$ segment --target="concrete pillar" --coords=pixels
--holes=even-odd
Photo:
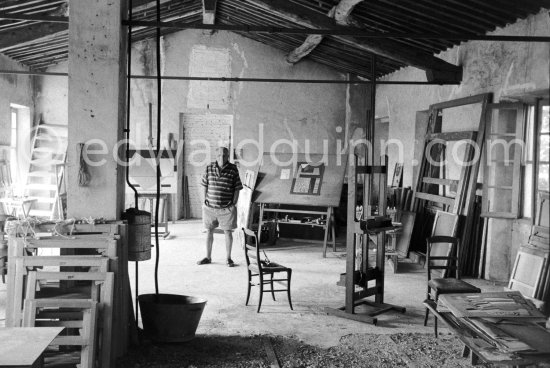
[[[124,205],[124,167],[118,165],[113,153],[122,137],[125,119],[126,67],[126,27],[121,26],[121,19],[126,18],[127,0],[72,0],[70,6],[69,46],[68,129],[67,183],[68,187],[67,214],[69,218],[78,218],[87,217],[113,219],[119,218]],[[85,186],[79,185],[80,157],[79,146],[81,142],[85,144],[88,160],[89,183]]]

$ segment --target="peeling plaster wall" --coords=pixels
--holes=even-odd
[[[12,103],[29,107],[31,117],[33,116],[34,106],[33,97],[33,81],[32,77],[23,75],[14,75],[0,74],[0,146],[6,145],[10,145],[11,114],[10,105]],[[27,68],[7,57],[0,55],[0,69],[6,70],[27,71]],[[0,147],[0,158],[3,157],[4,151]]]
[[[37,115],[42,115],[43,122],[47,124],[68,125],[68,77],[64,76],[41,76],[36,78],[36,109]],[[67,61],[47,69],[47,72],[56,73],[67,73]]]
[[[416,111],[427,109],[432,104],[487,92],[493,92],[493,101],[498,102],[502,97],[549,89],[550,83],[550,48],[548,43],[490,42],[468,42],[440,54],[439,57],[452,63],[463,66],[464,73],[463,82],[457,86],[379,86],[377,90],[376,115],[380,117],[388,116],[390,121],[389,138],[402,140],[404,149],[404,186],[412,186],[413,162]],[[526,243],[528,234],[521,223],[503,219],[491,219],[489,224],[488,243],[488,259],[486,267],[486,275],[489,279],[500,280],[508,280],[518,245]],[[491,33],[497,35],[513,35],[546,36],[550,33],[550,18],[547,9],[537,14]],[[420,81],[426,80],[424,72],[413,68],[405,68],[385,78],[389,80],[403,80]],[[395,152],[390,150],[390,168],[393,168],[397,159]],[[456,116],[454,126],[463,125],[460,118]]]
[[[306,140],[310,141],[310,152],[322,152],[325,139],[330,154],[335,152],[337,139],[343,139],[345,133],[346,85],[240,82],[230,82],[228,109],[197,109],[188,107],[189,82],[164,80],[162,84],[162,136],[164,140],[168,133],[179,134],[179,113],[225,114],[234,115],[233,143],[235,148],[241,140],[250,139],[257,141],[263,125],[263,149],[250,144],[244,146],[243,155],[245,160],[254,161],[260,150],[269,151],[276,139],[297,140],[298,152],[306,151]],[[229,50],[231,76],[249,78],[344,79],[344,75],[322,65],[305,60],[295,65],[286,64],[283,52],[230,32],[211,33],[189,30],[168,35],[163,38],[162,63],[163,75],[189,76],[191,54],[193,47],[202,45],[207,48]],[[148,128],[148,103],[156,107],[156,82],[152,80],[133,80],[131,95],[132,138],[141,146],[145,145]],[[155,47],[154,40],[135,44],[132,51],[132,74],[155,75]],[[277,151],[289,152],[290,146],[283,144],[275,147]],[[156,126],[156,114],[153,110],[153,126]],[[155,127],[152,136],[156,136]]]

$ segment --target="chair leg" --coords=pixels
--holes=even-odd
[[[429,309],[427,308],[426,307],[425,311],[424,326],[427,326],[427,324],[429,313]]]
[[[274,301],[276,300],[275,297],[274,288],[273,279],[273,275],[275,274],[271,273],[270,276],[271,280],[270,281],[271,291],[272,297]]]
[[[263,293],[264,293],[263,286],[263,278],[260,274],[260,281],[259,285],[260,289],[259,299],[257,313],[261,312],[260,311],[262,301]]]
[[[425,313],[424,326],[427,326],[427,323],[429,314],[429,310],[430,309],[426,308]],[[430,299],[430,289],[428,286],[427,295],[427,299]]]
[[[251,273],[252,272],[248,271],[248,282],[247,295],[246,299],[245,306],[248,305],[251,290],[251,286],[252,280]]]
[[[437,339],[438,334],[437,327],[437,316],[434,315],[434,330],[435,336]],[[439,295],[437,291],[436,292],[434,298],[437,305],[438,299],[438,295]]]
[[[291,290],[290,292],[291,284],[291,278],[292,270],[288,270],[290,271],[287,271],[287,294],[290,307],[291,310],[293,310],[293,308],[291,300]]]

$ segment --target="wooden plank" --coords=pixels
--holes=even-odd
[[[326,215],[328,211],[314,211],[304,210],[284,209],[278,209],[264,208],[264,212],[283,213],[296,213],[307,214]]]
[[[354,292],[355,286],[354,282],[355,264],[356,242],[355,224],[357,223],[355,210],[356,200],[357,185],[355,169],[357,166],[357,158],[351,149],[350,149],[348,161],[348,182],[347,205],[347,219],[346,252],[346,268],[345,291],[345,309],[342,313],[350,315],[354,315]]]
[[[112,361],[111,344],[113,336],[113,308],[114,286],[114,273],[108,272],[102,288],[102,295],[100,307],[100,311],[103,323],[102,327],[101,350],[102,356],[101,360],[102,362],[101,366],[107,368],[111,367]]]
[[[431,201],[440,203],[451,206],[454,204],[455,199],[442,196],[433,194],[416,192],[415,195],[416,198]]]
[[[460,211],[462,215],[466,216],[474,212],[476,191],[477,187],[477,181],[481,160],[477,160],[471,168],[467,180],[468,184],[465,194],[466,196],[465,201]],[[476,148],[482,152],[485,138],[487,106],[492,98],[492,94],[490,93],[479,95],[481,98],[481,114],[476,137]],[[464,230],[468,233],[472,230],[468,225],[472,222],[467,222],[467,228]]]
[[[431,133],[426,135],[426,140],[436,140],[434,139],[445,141],[447,142],[452,141],[471,140],[473,135],[476,132],[466,131],[463,131],[459,132],[445,132]]]
[[[430,109],[435,109],[439,110],[449,108],[478,103],[485,103],[487,96],[492,94],[483,93],[485,94],[482,94],[466,97],[438,103],[430,105]]]
[[[268,337],[264,339],[264,349],[266,353],[268,362],[270,368],[280,368],[280,365],[277,357],[270,339],[269,337]]]
[[[459,181],[460,180],[448,179],[440,178],[436,178],[424,177],[423,179],[422,177],[422,182],[428,184],[432,184],[450,186],[454,186],[458,185]]]
[[[458,186],[456,190],[456,197],[457,199],[454,204],[451,211],[457,214],[461,213],[465,202],[467,198],[467,185],[474,183],[469,183],[469,177],[471,170],[470,165],[463,165],[461,170],[460,179]],[[475,152],[474,148],[472,144],[468,144],[465,151],[464,156],[464,162],[470,162],[474,159]],[[471,132],[469,140],[472,141],[476,136],[476,132]],[[481,153],[477,158],[478,163],[481,158]]]
[[[106,278],[106,274],[97,272],[41,272],[37,272],[37,280],[66,280],[89,281],[104,281]],[[36,272],[35,270],[31,272]]]
[[[400,256],[404,257],[408,257],[408,254],[412,233],[416,216],[415,212],[406,211],[402,211],[399,215],[399,221],[402,225],[400,232],[397,236],[396,250]]]
[[[14,303],[16,280],[16,262],[9,262],[10,258],[14,259],[19,256],[23,256],[24,248],[24,240],[20,238],[16,238],[11,235],[8,238],[8,254],[7,295],[6,318],[6,327],[19,327],[14,324]]]
[[[544,272],[548,266],[548,260],[549,256],[548,252],[542,252],[525,247],[521,247],[517,254],[508,286],[509,289],[519,291],[525,296],[533,298],[537,298],[541,282]]]
[[[18,327],[16,328],[0,328],[0,366],[17,367],[33,366],[35,362],[50,343],[63,329],[63,327],[30,327],[28,328]]]
[[[99,267],[99,272],[107,272],[108,258],[101,256],[89,255],[91,256],[40,256],[18,257],[15,259],[21,259],[25,267],[52,267],[56,266],[60,267],[64,266],[71,267]]]

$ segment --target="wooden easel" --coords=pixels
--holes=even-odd
[[[335,207],[339,206],[346,165],[336,154],[311,154],[307,155],[303,153],[264,153],[258,172],[254,194],[252,201],[260,206],[259,232],[261,232],[264,212],[272,212],[278,214],[290,214],[322,216],[326,216],[326,222],[311,222],[307,223],[284,221],[289,224],[321,227],[325,230],[324,240],[323,257],[326,257],[327,244],[330,230],[332,229],[333,251],[336,251],[334,221],[333,216]],[[317,173],[313,173],[300,177],[299,170],[303,165],[312,166],[319,166]],[[300,190],[296,190],[298,179],[305,179],[308,184]],[[266,208],[266,204],[289,206],[293,208]],[[321,207],[322,209],[313,208],[311,207]],[[296,209],[296,205],[301,207]]]
[[[394,226],[370,229],[365,226],[366,222],[356,218],[355,206],[357,201],[357,177],[364,174],[364,184],[370,183],[371,175],[379,175],[379,216],[384,216],[386,207],[386,181],[387,175],[386,156],[382,158],[379,166],[367,165],[358,167],[356,155],[350,150],[348,173],[347,238],[345,286],[345,306],[340,308],[325,308],[325,312],[329,314],[358,321],[376,324],[377,320],[376,316],[391,310],[396,310],[404,313],[407,309],[395,305],[384,303],[384,279],[386,231],[395,230]],[[368,267],[368,235],[375,235],[377,240],[376,266]],[[361,264],[360,269],[356,271],[356,251],[357,243],[361,244],[362,250]],[[368,310],[366,313],[357,314],[355,308],[360,305],[366,305]],[[370,186],[366,187],[364,205],[369,204],[370,192]],[[373,303],[364,299],[370,296],[376,297]],[[375,281],[375,287],[369,287],[368,281]],[[356,286],[360,286],[362,290],[356,292]]]

